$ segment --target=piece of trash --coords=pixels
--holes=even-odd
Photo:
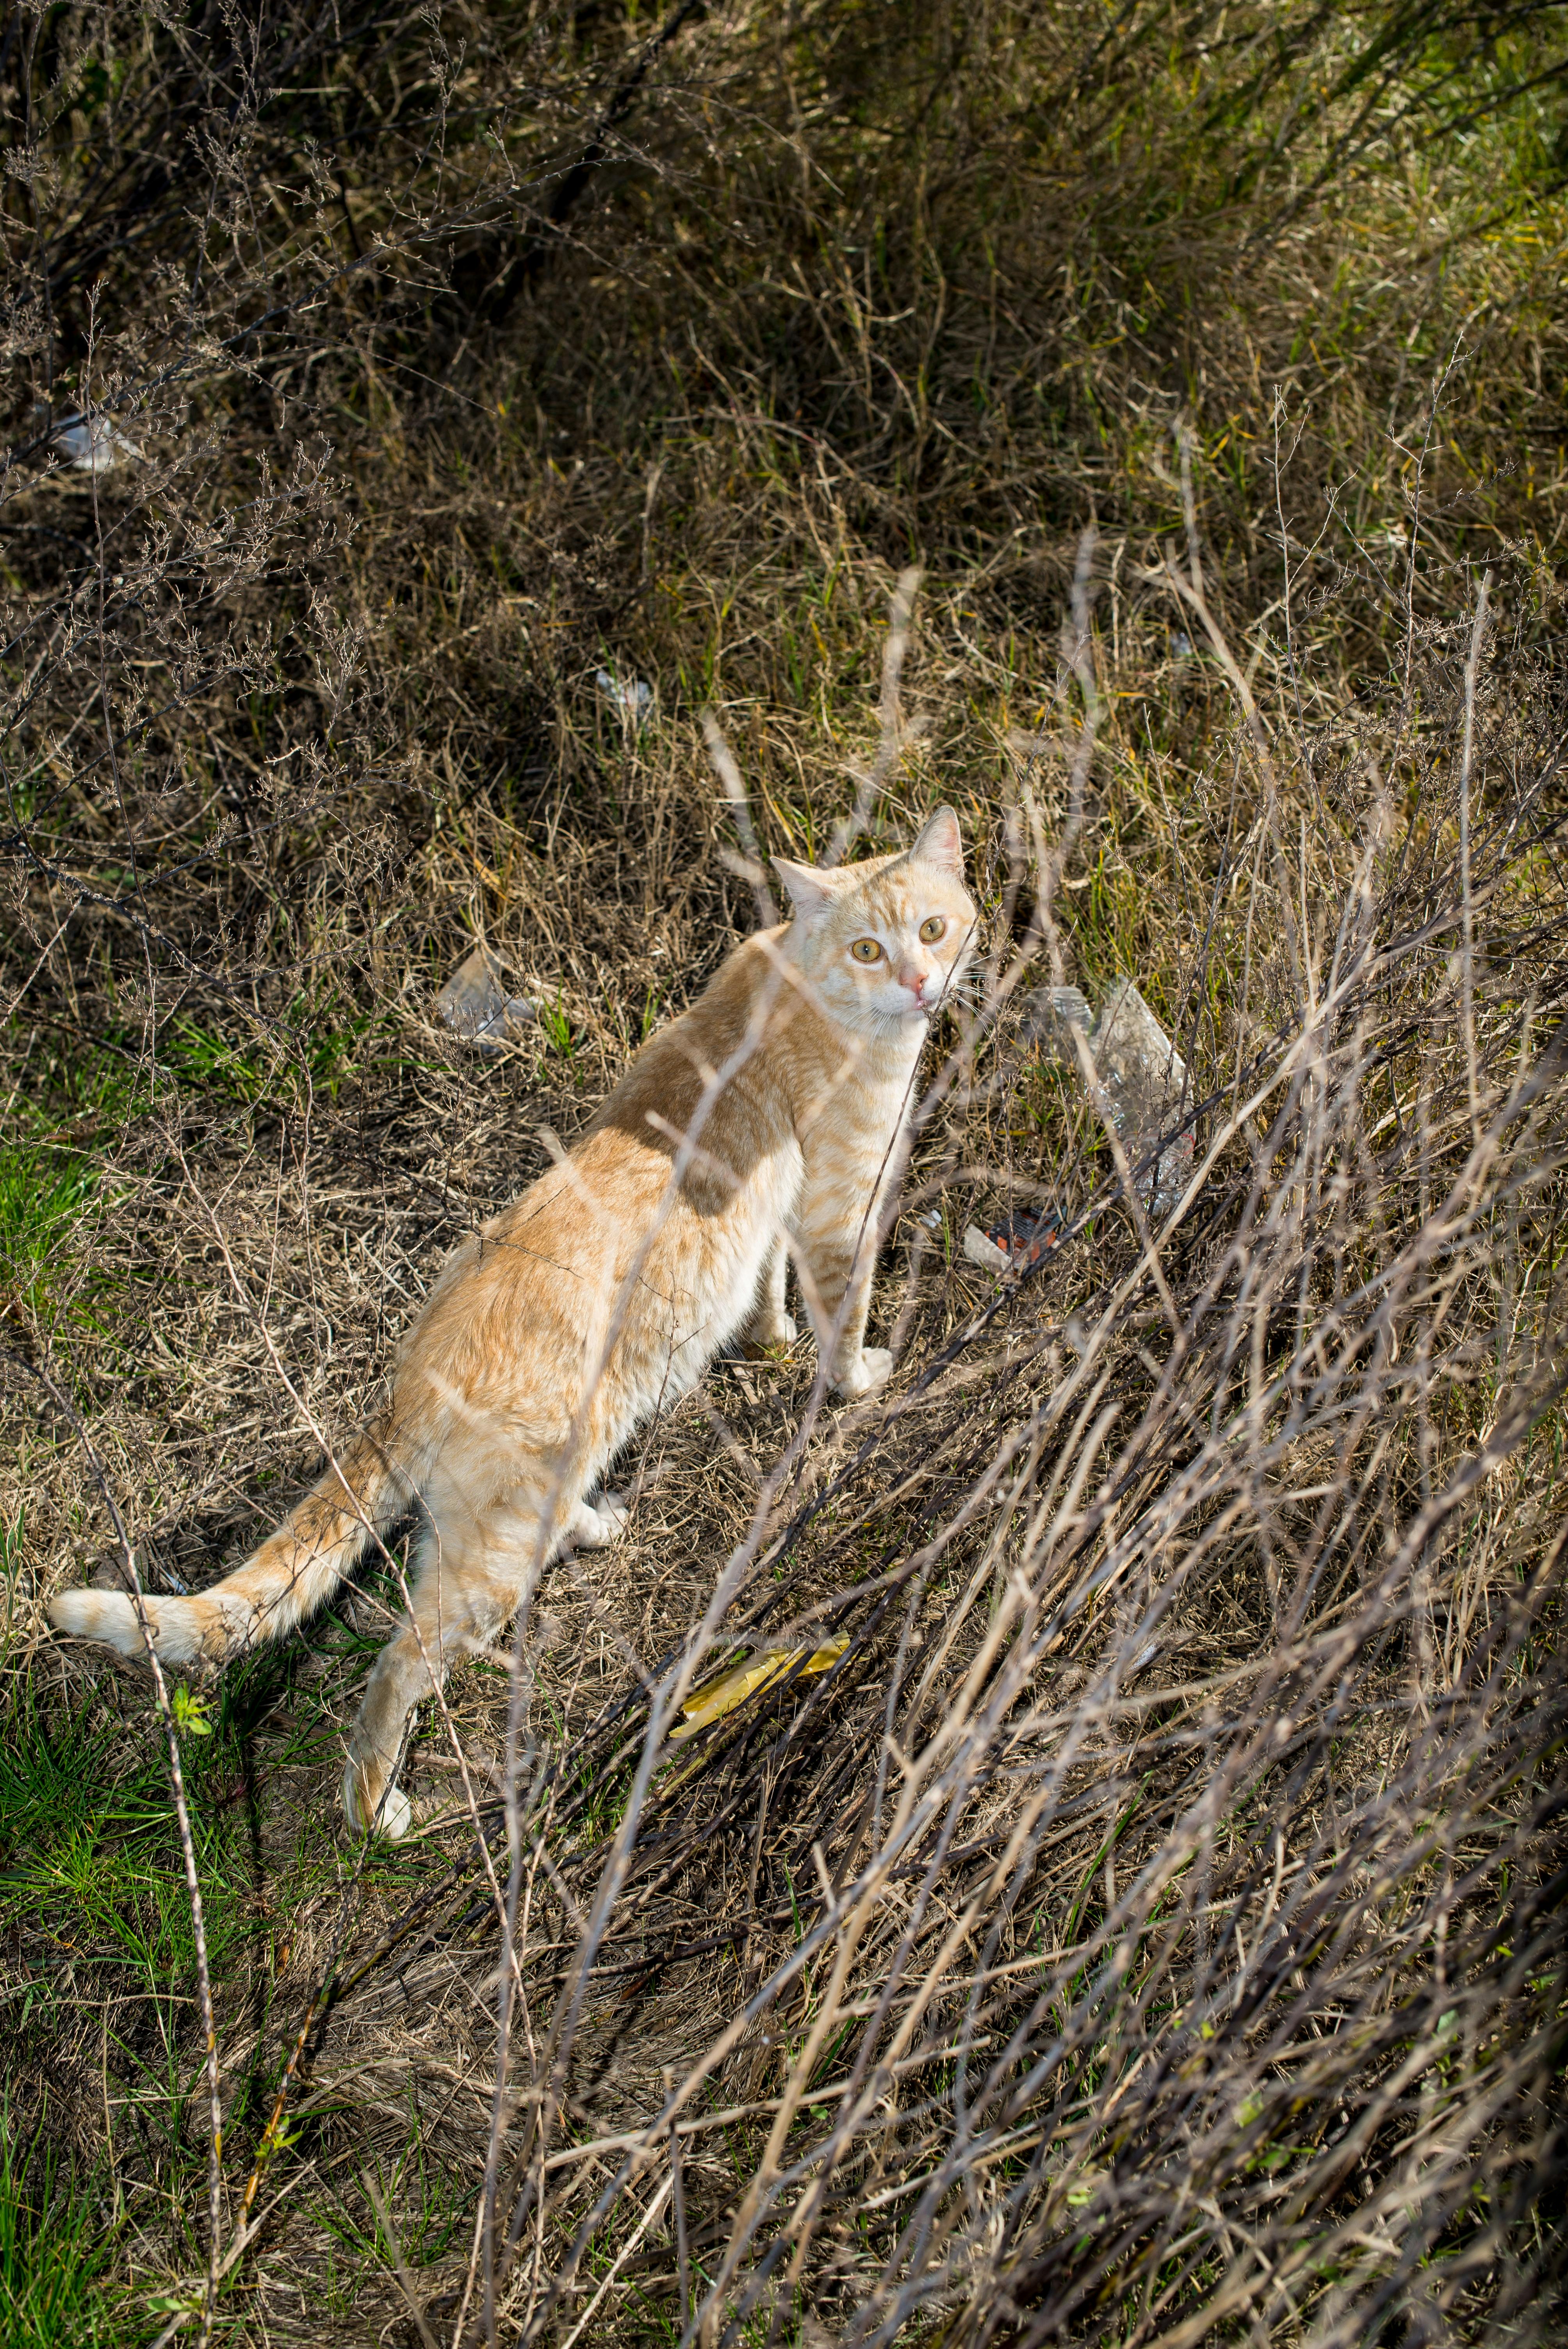
[[[1095,1020],[1089,1003],[1080,989],[1071,987],[1036,989],[1024,999],[1024,1032],[1032,1038],[1053,1040],[1059,1044],[1067,1041],[1067,1032],[1075,1029],[1089,1038]]]
[[[469,953],[435,999],[438,1016],[450,1030],[485,1053],[494,1054],[528,1026],[538,1021],[538,1006],[531,998],[510,995],[504,982],[503,965],[492,949],[481,943]]]
[[[849,1649],[848,1634],[839,1634],[810,1651],[804,1646],[760,1649],[699,1691],[682,1706],[683,1722],[671,1732],[671,1743],[680,1743],[731,1713],[748,1697],[779,1682],[802,1657],[801,1678],[829,1671]]]
[[[1060,1228],[1049,1216],[1016,1213],[997,1217],[983,1227],[970,1225],[964,1234],[964,1253],[968,1260],[982,1268],[999,1273],[1033,1265],[1056,1247]]]
[[[1038,1038],[1055,1038],[1068,1058],[1078,1059],[1068,1031],[1081,1032],[1093,1064],[1097,1112],[1115,1133],[1135,1174],[1140,1197],[1153,1215],[1162,1216],[1175,1206],[1191,1179],[1194,1162],[1194,1137],[1190,1126],[1171,1141],[1152,1167],[1141,1164],[1163,1133],[1176,1123],[1190,1098],[1187,1067],[1130,978],[1113,981],[1094,1016],[1080,990],[1070,988],[1037,990],[1026,1002],[1026,1032]]]
[[[1153,1214],[1162,1216],[1176,1205],[1191,1179],[1194,1160],[1194,1136],[1190,1124],[1169,1143],[1153,1167],[1139,1172],[1140,1162],[1166,1130],[1174,1125],[1190,1099],[1187,1067],[1132,980],[1115,981],[1103,999],[1089,1041],[1096,1070],[1109,1106],[1109,1119],[1136,1174],[1139,1192]]]
[[[942,1230],[943,1221],[941,1211],[935,1208],[924,1211],[916,1211],[914,1220],[929,1231],[937,1231]]]
[[[601,692],[610,701],[630,730],[638,731],[650,714],[654,697],[651,686],[640,678],[624,680],[612,671],[601,669],[595,673],[595,682]]]
[[[98,476],[111,469],[124,455],[139,460],[142,450],[115,427],[108,418],[99,414],[89,419],[76,411],[63,418],[49,435],[53,446],[77,470]]]

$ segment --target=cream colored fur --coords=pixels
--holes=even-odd
[[[350,1744],[344,1798],[351,1818],[400,1834],[411,1813],[393,1780],[409,1713],[457,1654],[482,1650],[508,1621],[531,1579],[561,1547],[608,1543],[626,1514],[614,1495],[588,1497],[638,1426],[690,1389],[725,1342],[744,1328],[762,1342],[795,1337],[786,1309],[787,1258],[792,1258],[822,1358],[840,1393],[858,1398],[887,1378],[892,1356],[863,1343],[880,1206],[896,1173],[928,1017],[950,992],[974,941],[956,817],[942,809],[908,853],[828,871],[779,863],[795,919],[737,947],[693,1009],[649,1040],[570,1154],[453,1253],[397,1352],[388,1402],[246,1565],[201,1595],[146,1600],[159,1654],[170,1662],[222,1662],[294,1627],[323,1601],[378,1534],[414,1506],[419,1516],[410,1621],[381,1651]],[[56,1628],[139,1654],[142,1637],[128,1596],[83,1589],[57,1596],[49,1610]]]

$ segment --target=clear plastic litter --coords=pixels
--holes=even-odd
[[[1096,1015],[1079,988],[1038,989],[1026,1003],[1027,1033],[1055,1040],[1066,1058],[1078,1059],[1071,1031],[1081,1033],[1093,1065],[1096,1112],[1114,1133],[1133,1172],[1140,1200],[1151,1215],[1161,1217],[1176,1206],[1192,1175],[1195,1139],[1190,1127],[1173,1137],[1152,1165],[1143,1164],[1161,1137],[1176,1125],[1191,1101],[1187,1067],[1131,979],[1119,978],[1108,988]]]
[[[651,713],[654,697],[651,686],[640,678],[623,679],[611,670],[600,669],[595,673],[595,685],[614,708],[629,731],[638,732]]]
[[[1056,1042],[1059,1048],[1068,1043],[1069,1031],[1076,1029],[1088,1040],[1094,1027],[1094,1014],[1086,996],[1076,987],[1037,989],[1024,999],[1025,1030],[1029,1036]]]
[[[88,418],[77,411],[63,418],[50,434],[51,444],[77,470],[97,476],[108,471],[125,457],[139,459],[142,453],[139,446],[119,430],[108,418],[100,414]]]
[[[532,998],[511,995],[505,983],[503,964],[493,949],[482,944],[472,950],[443,987],[436,999],[437,1017],[453,1033],[483,1053],[495,1054],[538,1019],[538,1005]]]

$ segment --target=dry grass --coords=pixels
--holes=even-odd
[[[619,13],[267,19],[253,58],[129,14],[6,20],[14,157],[5,537],[5,1674],[0,1992],[9,2042],[0,2271],[16,2338],[630,2342],[1550,2339],[1562,2293],[1561,1297],[1563,736],[1555,565],[1563,516],[1559,9],[1429,10],[694,13],[656,49]],[[332,1806],[341,1736],[397,1595],[376,1573],[305,1637],[158,1710],[143,1677],[48,1640],[41,1602],[63,1578],[118,1570],[111,1503],[149,1588],[220,1573],[370,1398],[393,1338],[455,1237],[521,1186],[755,916],[699,722],[717,711],[768,848],[820,851],[882,747],[870,832],[896,840],[938,796],[960,807],[987,926],[983,1009],[945,1024],[876,1309],[902,1359],[887,1405],[826,1408],[810,1356],[724,1365],[642,1444],[625,1544],[554,1570],[511,1650],[456,1677],[411,1759],[427,1831],[402,1848],[355,1846]],[[1190,1061],[1200,1177],[1169,1229],[1150,1229],[1072,1071],[1033,1035],[1030,991],[1133,972]],[[847,1633],[845,1657],[671,1748],[672,1706],[738,1642]],[[549,1009],[538,1035],[484,1061],[434,1022],[435,990],[477,935]],[[999,1202],[1049,1205],[1067,1234],[1040,1270],[1001,1292],[959,1250],[965,1222]],[[98,476],[48,467],[36,402],[106,404],[142,453]],[[890,595],[908,560],[925,565],[892,738],[876,709]],[[634,733],[594,680],[601,667],[653,683],[654,715]],[[211,2150],[198,1945],[211,1978],[222,2151]]]

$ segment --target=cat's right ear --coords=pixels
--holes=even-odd
[[[830,893],[824,875],[809,866],[775,856],[772,862],[797,915],[808,921],[828,903]]]

